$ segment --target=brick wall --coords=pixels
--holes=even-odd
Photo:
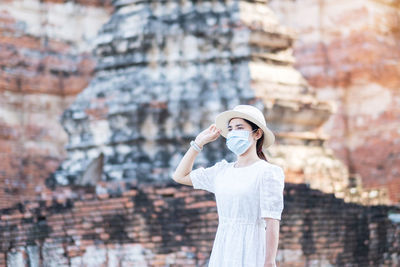
[[[67,135],[59,122],[59,115],[69,106],[76,96],[88,83],[92,76],[95,63],[90,51],[90,36],[96,34],[91,32],[101,25],[108,16],[109,11],[103,10],[99,7],[87,7],[60,1],[47,1],[48,3],[33,0],[31,1],[1,1],[0,6],[0,161],[0,208],[4,208],[17,202],[27,199],[33,199],[45,189],[44,182],[45,178],[55,171],[58,165],[66,156],[64,145],[67,141]],[[80,25],[79,30],[74,27],[74,22]],[[67,19],[71,19],[70,23],[65,23]],[[79,9],[79,13],[73,11]]]
[[[311,1],[271,0],[269,4],[282,23],[298,32],[298,38],[293,45],[294,56],[296,57],[296,67],[316,91],[319,99],[335,101],[337,109],[323,128],[330,136],[326,144],[350,169],[350,175],[354,178],[359,177],[365,189],[386,190],[391,203],[400,203],[400,141],[400,119],[400,89],[400,1],[360,0],[349,1],[341,0]]]
[[[213,195],[201,190],[194,190],[189,187],[172,184],[158,185],[135,185],[127,183],[113,184],[121,189],[120,194],[96,193],[94,188],[86,187],[65,188],[64,193],[49,194],[39,201],[27,203],[19,203],[10,208],[1,210],[0,233],[1,240],[0,255],[0,266],[34,266],[46,262],[47,266],[120,266],[184,266],[205,266],[211,249],[217,225],[217,216]],[[297,184],[286,184],[285,193],[285,207],[281,222],[278,258],[279,266],[395,266],[399,263],[400,233],[400,226],[393,223],[388,219],[388,212],[400,212],[399,208],[387,206],[364,206],[346,203],[332,195]]]

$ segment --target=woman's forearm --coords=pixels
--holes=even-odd
[[[195,159],[199,152],[194,149],[191,145],[188,150],[182,158],[175,171],[172,177],[176,182],[187,185],[192,185],[191,179],[189,174],[192,170],[194,163]],[[210,142],[214,141],[220,136],[221,130],[216,128],[215,124],[211,124],[207,129],[203,130],[200,134],[196,136],[195,140],[194,140],[197,145],[202,149],[204,145]]]
[[[265,267],[270,266],[276,266],[275,264],[279,241],[280,221],[276,219],[268,218],[266,218],[266,250]]]
[[[188,150],[182,158],[175,171],[173,175],[173,179],[176,181],[185,176],[192,170],[195,159],[199,152],[197,152],[194,148],[190,146]]]
[[[200,153],[194,149],[194,148],[190,146],[188,150],[182,158],[175,171],[172,178],[177,182],[188,185],[192,185],[191,181],[187,177],[187,176],[192,170],[196,156]],[[204,144],[200,141],[196,140],[194,141],[201,147],[199,148],[203,148]]]

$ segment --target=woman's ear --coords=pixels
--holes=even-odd
[[[257,133],[256,138],[257,136],[257,140],[261,138],[263,134],[263,130],[262,132],[261,128],[258,128],[256,132]]]

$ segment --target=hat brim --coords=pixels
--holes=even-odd
[[[222,130],[221,131],[221,135],[226,138],[229,131],[228,130],[228,124],[230,120],[231,119],[237,117],[245,119],[250,121],[254,123],[263,130],[264,134],[264,137],[263,148],[266,148],[272,145],[275,141],[275,136],[271,130],[267,128],[264,124],[252,117],[245,113],[238,111],[229,110],[221,113],[216,116],[215,123],[217,128]]]

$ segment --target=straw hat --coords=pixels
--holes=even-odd
[[[275,137],[272,131],[267,127],[265,118],[262,112],[257,108],[253,106],[249,105],[238,105],[231,110],[225,111],[216,116],[215,123],[217,128],[222,130],[221,135],[226,138],[228,133],[228,124],[231,119],[237,117],[245,119],[250,121],[254,123],[262,129],[264,133],[264,137],[263,148],[265,149],[274,143]]]

